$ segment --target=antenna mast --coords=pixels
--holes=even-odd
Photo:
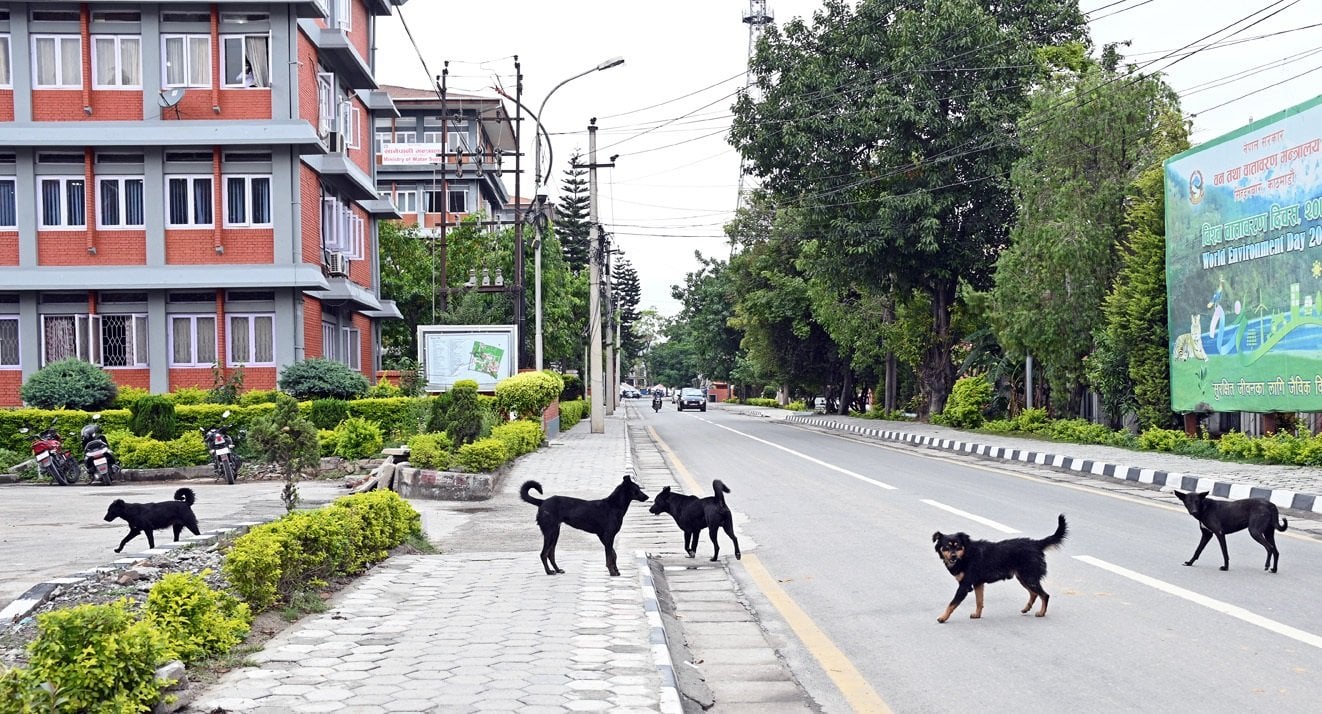
[[[766,26],[774,21],[774,16],[767,8],[766,0],[749,0],[749,7],[743,18],[743,22],[749,26],[748,55],[749,70],[759,40]],[[746,162],[741,160],[738,188],[738,207],[744,207],[746,200]],[[752,91],[753,76],[750,70],[746,75],[745,95]]]

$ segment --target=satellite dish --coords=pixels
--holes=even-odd
[[[164,109],[172,108],[177,106],[183,98],[185,94],[185,88],[172,88],[161,91],[158,100],[160,107]]]

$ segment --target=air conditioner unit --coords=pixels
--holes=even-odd
[[[348,276],[349,260],[343,253],[328,253],[326,264],[328,273],[333,276]]]
[[[326,141],[326,145],[329,152],[334,153],[343,153],[345,149],[344,142],[344,133],[336,131],[327,132]]]

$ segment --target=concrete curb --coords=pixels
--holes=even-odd
[[[1049,453],[1010,448],[959,440],[918,435],[901,431],[876,429],[809,416],[791,415],[785,418],[789,422],[817,428],[845,431],[884,440],[902,442],[935,449],[976,455],[997,460],[1029,463],[1067,472],[1083,473],[1156,486],[1191,491],[1210,491],[1214,497],[1237,499],[1252,497],[1265,498],[1280,507],[1322,515],[1322,499],[1315,495],[1288,490],[1267,488],[1254,483],[1235,483],[1197,475],[1145,468]]]

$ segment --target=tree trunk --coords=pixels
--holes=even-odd
[[[956,282],[952,279],[942,281],[931,287],[933,340],[928,349],[921,376],[924,391],[927,397],[928,416],[942,411],[953,385],[955,368],[951,356],[953,345],[953,336],[951,332],[951,315],[956,297]]]
[[[854,400],[853,371],[846,368],[844,371],[844,378],[838,408],[838,414],[842,416],[848,416],[851,404]]]

